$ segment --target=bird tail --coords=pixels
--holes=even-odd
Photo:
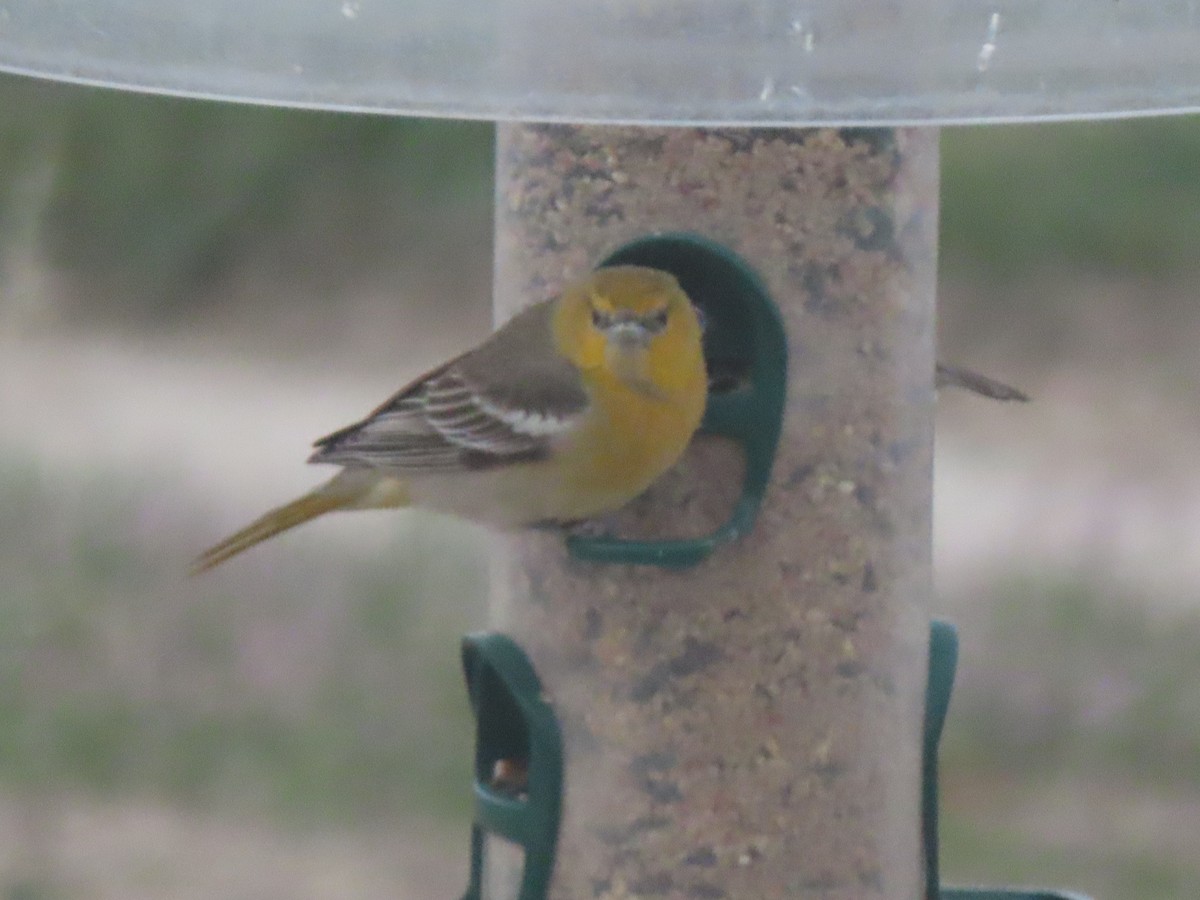
[[[1027,402],[1030,398],[1022,391],[970,370],[937,362],[935,374],[935,387],[954,386],[973,392],[987,398],[1003,401],[1014,401]]]
[[[268,539],[326,513],[341,509],[356,509],[403,506],[408,502],[407,491],[403,483],[390,478],[369,480],[351,477],[349,472],[343,472],[315,490],[289,503],[268,512],[244,528],[202,553],[192,564],[191,575],[197,575],[215,567],[235,556]]]

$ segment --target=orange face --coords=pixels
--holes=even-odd
[[[653,393],[673,391],[682,377],[689,380],[697,366],[703,367],[700,345],[701,331],[694,309],[674,277],[667,272],[633,265],[599,269],[564,291],[555,318],[555,335],[560,351],[585,372],[603,367],[622,379]]]

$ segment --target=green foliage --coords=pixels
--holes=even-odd
[[[987,648],[984,656],[969,661],[975,676],[955,698],[946,750],[1000,771],[1023,772],[1052,770],[1072,762],[1150,780],[1166,772],[1200,782],[1200,702],[1195,699],[1194,685],[1200,684],[1200,657],[1194,650],[1200,615],[1183,625],[1152,615],[1153,604],[1109,596],[1112,587],[1046,572],[1011,578],[997,587],[988,602],[989,622],[982,626]]]
[[[942,817],[941,848],[947,884],[977,884],[992,887],[1035,886],[1091,892],[1095,898],[1154,898],[1158,900],[1194,900],[1196,879],[1200,876],[1193,859],[1172,858],[1169,850],[1157,853],[1113,843],[1102,848],[1081,840],[1075,834],[1060,834],[1057,842],[1048,841],[1023,817],[1010,811],[976,806],[969,814],[953,814]],[[1022,787],[993,784],[991,792],[976,796],[1009,798]]]
[[[21,178],[6,179],[9,195],[0,194],[0,225],[36,218],[40,243],[54,265],[88,280],[90,290],[116,298],[128,310],[161,317],[199,299],[246,260],[274,253],[287,268],[321,270],[332,258],[350,254],[349,264],[394,256],[405,242],[420,238],[427,219],[436,219],[440,209],[468,203],[483,207],[490,195],[491,132],[487,125],[243,106],[0,78],[0,112],[7,125],[0,143],[0,164],[20,177],[51,165],[41,196],[29,196],[13,187]],[[312,244],[290,254],[286,248],[298,242]]]
[[[200,807],[249,808],[299,822],[355,821],[413,810],[462,816],[468,796],[472,736],[458,664],[458,641],[483,589],[483,572],[448,523],[423,523],[377,559],[345,566],[329,556],[294,562],[295,577],[250,598],[237,591],[213,594],[182,589],[187,550],[158,536],[179,531],[145,524],[156,515],[156,489],[100,474],[73,488],[44,480],[36,468],[0,465],[0,570],[5,574],[0,608],[0,785],[25,791],[79,789],[106,796],[153,794]],[[322,580],[329,597],[310,587]]]
[[[1200,244],[1200,116],[1101,122],[948,128],[942,138],[942,262],[949,272],[986,280],[991,277],[1010,280],[1020,275],[1060,267],[1160,276],[1195,270]]]
[[[336,259],[342,267],[377,265],[421,244],[431,222],[457,206],[485,211],[490,199],[491,129],[486,124],[313,112],[129,94],[1,78],[0,111],[6,124],[0,139],[0,163],[11,176],[0,189],[0,232],[36,223],[39,240],[56,266],[85,278],[91,290],[110,294],[130,310],[159,317],[212,297],[222,280],[248,260],[267,257],[299,279],[318,275]],[[1151,120],[955,128],[943,132],[942,263],[947,273],[1008,282],[1022,274],[1061,266],[1162,276],[1194,269],[1200,233],[1200,116]],[[30,196],[29,183],[40,185],[41,196]]]
[[[1200,865],[1193,854],[1180,854],[1171,809],[1193,808],[1200,799],[1200,707],[1195,688],[1200,682],[1200,656],[1195,652],[1200,614],[1166,613],[1127,588],[1083,573],[1040,571],[1013,574],[962,608],[963,654],[942,748],[943,802],[942,855],[946,877],[954,883],[1035,884],[1079,890],[1096,897],[1183,900],[1196,896]]]

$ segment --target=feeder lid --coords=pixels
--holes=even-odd
[[[0,7],[0,70],[139,90],[308,107],[472,118],[751,125],[940,123],[1109,116],[1200,110],[1200,1],[1104,2],[1089,0],[746,0],[313,0],[9,0]]]

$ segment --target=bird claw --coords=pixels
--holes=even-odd
[[[563,526],[570,537],[577,538],[591,538],[611,536],[615,530],[615,516],[603,516],[595,518],[568,523]]]

